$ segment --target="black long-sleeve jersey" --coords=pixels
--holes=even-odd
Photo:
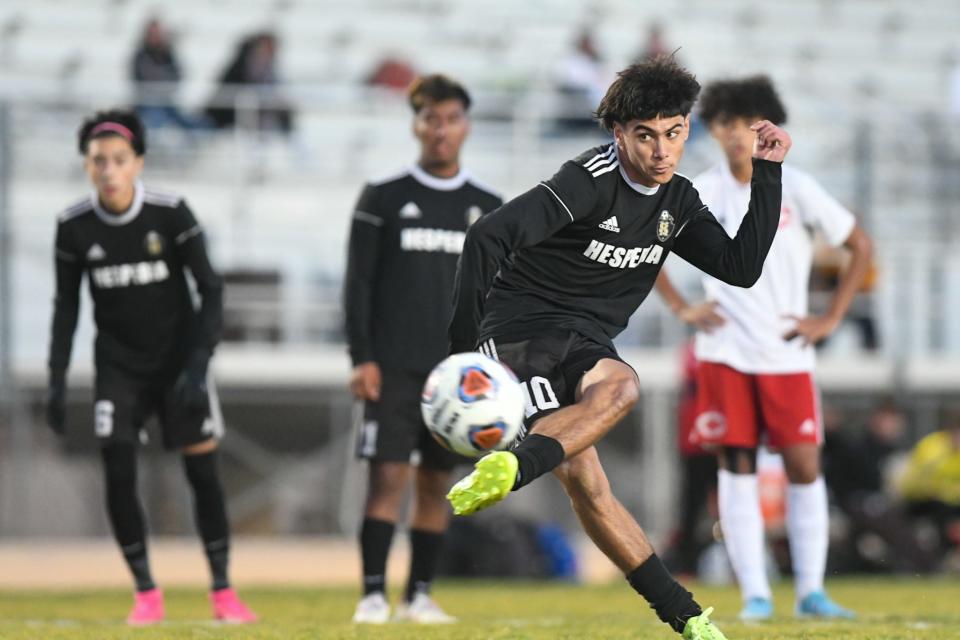
[[[86,272],[93,303],[96,328],[95,366],[111,365],[133,374],[148,375],[168,373],[180,368],[191,351],[203,349],[211,353],[219,340],[222,323],[222,280],[209,263],[201,227],[181,197],[153,191],[137,182],[134,200],[128,212],[112,214],[102,209],[95,194],[69,208],[60,215],[56,238],[56,294],[48,365],[52,371],[65,371],[69,364],[78,315],[81,279]],[[193,304],[184,269],[190,269],[202,302],[197,310]]]
[[[344,297],[349,351],[354,364],[373,361],[384,367],[426,373],[446,356],[446,333],[452,301],[453,283],[467,228],[484,214],[500,206],[502,198],[476,182],[464,169],[454,178],[442,179],[431,175],[415,165],[398,175],[385,181],[367,184],[361,194],[352,219]]]
[[[730,284],[749,287],[757,280],[777,228],[781,195],[781,164],[755,159],[749,210],[735,238],[731,239],[700,199],[690,180],[678,173],[669,183],[650,188],[631,182],[619,164],[615,143],[593,149],[564,164],[557,174],[482,219],[468,232],[457,275],[454,312],[449,330],[451,352],[472,350],[480,339],[495,337],[526,337],[547,329],[572,329],[605,345],[624,329],[631,315],[647,296],[668,253],[672,250],[699,269]]]

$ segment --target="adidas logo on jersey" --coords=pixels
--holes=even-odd
[[[92,262],[102,260],[107,256],[103,248],[99,244],[95,244],[91,246],[86,255],[86,261]]]
[[[616,216],[611,216],[611,217],[599,224],[599,228],[609,231],[619,233],[620,230]]]
[[[422,216],[422,212],[419,207],[412,200],[402,207],[399,212],[400,218],[404,219],[419,218]]]
[[[638,247],[633,248],[617,247],[596,240],[592,240],[583,255],[594,261],[607,265],[613,268],[636,268],[641,264],[658,264],[662,258],[663,250],[662,246],[657,244],[642,248]]]

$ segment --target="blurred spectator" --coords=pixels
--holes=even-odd
[[[940,551],[947,551],[952,548],[960,547],[960,409],[953,409],[948,414],[945,429],[930,434],[919,441],[912,451],[904,474],[901,479],[900,488],[911,514],[933,524],[939,533]]]
[[[646,41],[635,58],[638,63],[661,55],[670,55],[672,50],[667,44],[664,38],[662,25],[658,22],[652,22],[648,29]]]
[[[181,113],[176,104],[177,85],[181,79],[181,71],[171,44],[169,33],[158,18],[151,18],[145,27],[142,40],[134,54],[132,62],[132,75],[136,86],[135,109],[148,129],[170,126],[178,126],[185,129],[194,128],[199,123]]]
[[[593,114],[612,80],[611,74],[606,70],[591,31],[585,27],[578,36],[573,50],[561,59],[555,70],[555,85],[560,98],[557,125],[564,129],[598,129]]]
[[[716,497],[717,479],[717,465],[716,456],[702,447],[696,431],[697,405],[697,361],[694,355],[693,342],[691,339],[683,348],[682,376],[678,401],[678,446],[681,458],[682,486],[680,500],[680,517],[664,559],[671,571],[677,574],[696,575],[702,552],[713,542],[712,525],[717,519]]]
[[[366,79],[366,84],[370,86],[376,86],[398,91],[406,91],[417,76],[416,72],[411,63],[399,57],[391,56],[386,56],[378,62],[374,69]]]
[[[939,559],[934,549],[918,540],[902,505],[893,500],[886,490],[888,471],[891,460],[903,448],[906,423],[903,413],[892,399],[886,398],[877,404],[868,417],[866,428],[857,430],[843,429],[842,419],[828,419],[826,413],[824,423],[826,431],[823,458],[825,477],[835,504],[847,517],[850,527],[846,542],[834,545],[840,569],[860,571],[869,570],[912,572],[929,572],[936,568]]]
[[[288,134],[293,128],[293,112],[278,90],[280,82],[276,68],[278,40],[271,32],[261,32],[251,35],[242,41],[234,57],[221,78],[221,85],[206,113],[217,128],[227,128],[248,122],[261,131],[281,131]],[[238,113],[238,107],[243,110],[250,109],[251,120],[246,120],[246,113]],[[247,98],[252,101],[248,107]]]

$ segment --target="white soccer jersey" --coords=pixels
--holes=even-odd
[[[782,338],[796,323],[787,316],[805,316],[808,312],[808,290],[813,251],[813,231],[819,230],[830,245],[839,246],[848,238],[855,224],[855,217],[831,196],[809,174],[785,165],[782,176],[782,201],[779,227],[758,282],[750,289],[734,287],[708,276],[703,277],[707,299],[718,302],[718,310],[727,322],[711,333],[699,332],[696,337],[696,355],[699,360],[722,363],[745,373],[787,373],[812,371],[814,364],[814,348],[802,346],[802,337],[787,342]],[[731,236],[736,233],[747,210],[751,185],[738,183],[724,162],[698,176],[693,182],[701,198]]]

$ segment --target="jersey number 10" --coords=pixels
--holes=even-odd
[[[528,418],[535,413],[546,410],[559,408],[560,405],[550,383],[546,378],[539,376],[535,376],[528,381],[521,382],[525,398],[525,417]]]

